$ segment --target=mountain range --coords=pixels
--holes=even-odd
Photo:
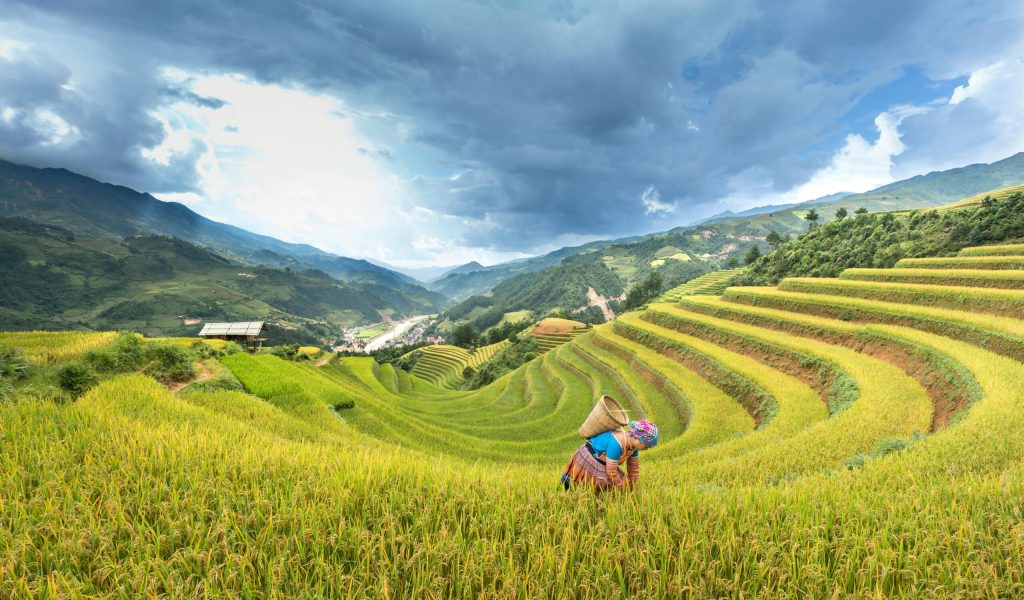
[[[421,312],[432,312],[446,303],[448,298],[424,288],[413,278],[364,260],[335,255],[309,245],[289,243],[206,218],[180,203],[166,202],[129,188],[100,182],[64,169],[31,167],[0,161],[0,217],[19,217],[68,230],[80,236],[116,242],[140,235],[157,235],[173,237],[201,246],[239,264],[286,268],[296,271],[319,270],[343,282],[366,284],[393,288],[409,305],[421,305]]]
[[[713,232],[702,241],[680,246],[680,250],[700,256],[706,254],[723,263],[730,258],[742,258],[752,245],[774,230],[781,234],[796,234],[805,230],[807,225],[803,217],[812,207],[822,215],[821,223],[830,220],[838,208],[845,207],[851,212],[862,207],[871,212],[936,207],[978,193],[1024,183],[1024,152],[990,164],[976,164],[944,171],[933,172],[892,183],[864,193],[840,192],[805,202],[760,206],[737,213],[725,212],[684,227],[675,228],[667,232],[592,242],[580,246],[563,248],[542,256],[462,272],[454,271],[429,283],[428,287],[455,300],[464,300],[474,295],[484,294],[502,282],[514,276],[541,271],[555,266],[568,257],[606,249],[613,246],[624,247],[653,236],[696,230]],[[720,233],[722,238],[717,246],[709,247],[707,240],[717,238]]]
[[[808,224],[804,217],[812,207],[821,215],[820,223],[829,222],[840,207],[851,213],[861,207],[873,212],[937,207],[979,193],[1024,183],[1024,152],[1002,160],[922,175],[859,194],[839,193],[806,202],[757,207],[737,214],[723,213],[699,223],[659,233],[607,241],[599,241],[572,248],[565,248],[544,256],[461,274],[452,274],[430,284],[433,288],[462,301],[443,314],[442,330],[467,321],[480,330],[502,320],[503,315],[528,311],[537,317],[556,309],[573,310],[595,304],[587,295],[588,287],[604,298],[614,298],[655,271],[661,275],[666,288],[707,271],[726,267],[731,258],[741,262],[753,245],[767,251],[766,238],[771,231],[795,237],[807,230]]]
[[[307,337],[327,338],[346,328],[392,317],[448,311],[449,324],[466,319],[485,324],[513,312],[541,313],[557,309],[570,310],[594,305],[592,295],[611,300],[648,275],[657,271],[668,286],[743,257],[752,245],[762,245],[769,232],[797,235],[806,229],[805,213],[814,207],[826,222],[839,207],[874,211],[933,207],[993,189],[1024,183],[1024,152],[1003,160],[922,175],[859,194],[837,194],[802,203],[785,203],[720,214],[693,225],[641,236],[596,241],[490,267],[476,263],[401,272],[384,264],[332,254],[308,245],[290,243],[205,218],[185,206],[123,187],[104,183],[61,169],[28,167],[0,160],[0,241],[5,246],[0,261],[6,291],[0,303],[0,327],[127,327],[154,333],[193,333],[179,317],[268,318],[298,325]],[[74,307],[55,297],[63,293],[82,299]],[[57,281],[56,292],[46,293],[47,278]],[[155,264],[138,258],[147,252],[159,257]],[[21,293],[30,287],[40,296],[35,301]],[[233,292],[215,298],[216,285]]]

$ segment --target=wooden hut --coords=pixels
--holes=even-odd
[[[264,324],[261,320],[252,322],[220,323],[206,323],[199,334],[199,338],[210,339],[221,339],[235,342],[251,350],[257,350],[261,348],[263,343],[268,338],[260,337]]]

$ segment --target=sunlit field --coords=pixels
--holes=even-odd
[[[185,391],[175,394],[145,375],[127,374],[106,379],[71,404],[9,400],[0,411],[0,587],[12,597],[136,596],[533,598],[538,597],[1013,597],[1024,592],[1024,524],[1017,499],[1024,493],[1024,363],[1024,323],[981,299],[990,291],[941,277],[946,268],[957,272],[974,258],[931,264],[939,284],[903,284],[896,269],[867,288],[844,288],[854,280],[784,283],[778,288],[728,288],[722,297],[679,293],[673,302],[657,303],[571,339],[483,389],[454,392],[369,358],[336,359],[323,366],[240,352],[218,358],[246,391]],[[663,443],[644,454],[642,483],[634,493],[564,492],[557,478],[579,440],[575,432],[599,392],[618,397],[634,416],[657,420]],[[113,334],[6,334],[0,340],[38,361],[60,362],[113,339]],[[905,300],[918,285],[925,294],[966,299],[956,310]],[[1020,291],[1000,290],[1002,302],[1013,303]],[[983,249],[967,249],[964,257],[986,257]]]

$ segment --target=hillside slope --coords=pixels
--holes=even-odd
[[[540,271],[558,265],[565,259],[572,256],[599,251],[612,244],[625,242],[634,238],[627,238],[617,241],[596,241],[578,246],[562,248],[544,255],[486,267],[474,262],[458,267],[431,282],[428,287],[456,301],[461,301],[473,295],[484,294],[503,281],[512,277]]]
[[[317,269],[343,281],[366,283],[391,287],[431,308],[439,307],[447,301],[442,295],[426,290],[410,277],[363,260],[338,256],[304,244],[292,244],[203,217],[182,204],[161,201],[148,194],[138,192],[126,187],[103,183],[63,169],[42,169],[15,164],[0,160],[0,217],[20,216],[40,223],[57,226],[88,237],[117,242],[136,235],[159,235],[175,237],[213,250],[236,262],[300,270]]]
[[[151,335],[194,335],[202,324],[185,325],[185,319],[220,320],[270,320],[295,327],[291,333],[281,328],[272,337],[275,342],[289,341],[322,343],[340,337],[341,328],[380,320],[383,310],[397,316],[419,313],[429,309],[391,288],[370,283],[344,283],[317,271],[298,272],[236,263],[210,251],[175,238],[151,236],[133,237],[119,243],[79,235],[65,229],[40,224],[21,218],[0,219],[0,330],[85,328],[96,329],[132,329]]]
[[[798,276],[833,277],[845,269],[853,267],[877,268],[894,266],[900,259],[950,255],[967,246],[985,244],[1008,240],[1024,240],[1024,190],[1010,188],[992,191],[945,208],[902,211],[897,213],[861,214],[830,222],[814,228],[799,238],[783,245],[775,251],[761,258],[746,271],[745,281],[750,284],[774,283],[785,277]],[[987,205],[980,202],[986,196],[991,198]]]
[[[662,276],[666,286],[670,287],[718,267],[722,255],[710,253],[720,252],[722,248],[747,247],[754,242],[752,238],[742,240],[717,228],[697,231],[685,230],[644,237],[637,241],[620,245],[612,245],[567,257],[560,264],[539,271],[520,274],[498,283],[486,296],[472,296],[446,311],[442,323],[470,322],[479,332],[499,323],[506,313],[528,310],[539,317],[554,311],[574,311],[592,306],[590,290],[603,298],[618,299],[634,284],[655,272]],[[688,253],[679,249],[684,246],[691,249]],[[689,253],[703,252],[700,256]]]

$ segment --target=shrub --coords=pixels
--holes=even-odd
[[[294,360],[299,352],[300,345],[296,344],[289,344],[285,345],[278,345],[270,349],[270,353],[273,355],[286,360]]]
[[[0,346],[0,380],[5,380],[10,383],[22,378],[26,375],[32,365],[19,349],[6,346]]]
[[[236,376],[228,370],[224,369],[223,373],[204,381],[196,381],[191,383],[180,391],[181,393],[204,392],[233,391],[244,391],[244,388]]]
[[[146,346],[140,337],[132,333],[127,332],[120,334],[115,342],[105,348],[86,353],[83,358],[84,362],[100,373],[109,374],[124,373],[139,370],[146,361]]]
[[[224,355],[224,352],[216,349],[205,341],[197,341],[191,345],[191,350],[196,359],[201,360],[217,357]]]
[[[195,376],[194,359],[192,354],[186,349],[175,345],[163,343],[152,343],[146,349],[147,364],[143,372],[163,382],[180,381],[185,381]]]
[[[236,342],[228,342],[223,349],[223,353],[226,355],[232,355],[244,351],[244,348]]]
[[[80,362],[72,362],[63,366],[58,372],[58,381],[61,388],[75,397],[81,396],[98,382],[98,377],[95,371],[90,365]]]

